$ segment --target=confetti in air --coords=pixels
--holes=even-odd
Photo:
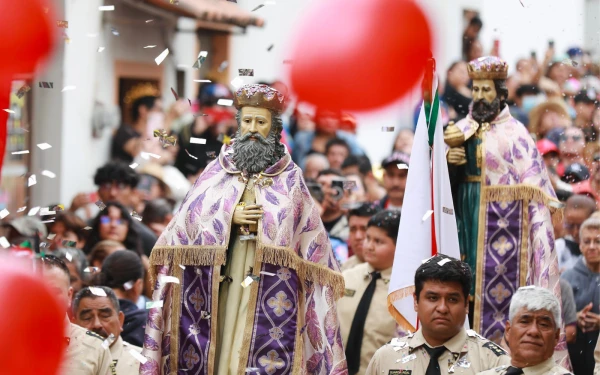
[[[163,307],[163,300],[158,300],[160,301],[152,301],[146,302],[146,309],[156,308],[160,308]]]
[[[207,57],[208,53],[207,51],[201,51],[199,54],[197,59],[193,65],[192,68],[196,69],[200,69],[200,68],[205,61]]]
[[[198,158],[198,157],[191,155],[187,149],[185,149],[185,151],[189,157],[190,157],[197,160]]]
[[[106,6],[99,6],[99,11],[114,11],[115,8],[114,5],[110,5]]]
[[[167,56],[169,54],[169,50],[167,47],[161,54],[155,58],[155,61],[157,65],[160,65]]]
[[[6,208],[1,211],[0,212],[0,219],[3,219],[9,215],[9,212]]]
[[[252,69],[238,69],[238,72],[239,76],[254,76],[254,70]]]
[[[401,163],[397,164],[398,169],[406,169],[406,170],[408,169],[408,165],[404,163]]]
[[[53,87],[53,82],[41,81],[39,83],[39,87],[42,88],[48,88],[52,89]]]
[[[265,6],[263,5],[265,4],[261,4],[259,5],[250,11],[253,12]]]
[[[39,143],[41,144],[37,144],[37,147],[41,149],[41,150],[45,150],[51,148],[52,146],[50,144],[46,143]]]
[[[195,144],[206,144],[206,139],[202,138],[190,137],[190,143]]]
[[[230,106],[234,105],[233,104],[233,100],[231,99],[220,99],[217,101],[217,105]]]
[[[22,98],[25,94],[31,90],[31,88],[29,85],[25,85],[20,88],[19,89],[16,95],[17,95],[18,98]]]

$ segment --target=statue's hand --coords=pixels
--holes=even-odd
[[[464,147],[453,147],[449,149],[447,156],[448,163],[452,165],[458,166],[463,165],[467,163],[465,150]]]
[[[258,220],[263,217],[263,211],[262,206],[258,205],[248,205],[250,206],[236,207],[233,216],[233,223],[237,225],[246,225],[257,224]]]

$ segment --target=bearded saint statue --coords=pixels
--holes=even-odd
[[[508,71],[507,63],[496,57],[482,57],[468,63],[468,75],[473,81],[472,89],[473,99],[469,115],[455,125],[450,124],[444,134],[445,141],[450,147],[447,155],[453,187],[454,206],[456,211],[461,256],[470,266],[474,275],[474,281],[470,296],[472,311],[469,315],[471,327],[485,337],[498,343],[502,341],[505,323],[508,319],[511,297],[520,286],[535,285],[551,289],[560,300],[559,272],[554,243],[553,221],[560,221],[562,213],[543,160],[525,126],[511,116],[506,100],[508,92],[505,82]]]
[[[154,306],[149,312],[143,353],[148,360],[141,368],[141,374],[172,374],[179,373],[208,375],[251,374],[325,374],[346,372],[346,364],[336,311],[336,300],[344,294],[344,283],[319,214],[302,177],[302,173],[280,141],[282,128],[281,113],[284,107],[284,98],[279,92],[265,85],[245,85],[235,93],[238,131],[230,146],[224,145],[218,158],[209,164],[192,187],[172,220],[159,239],[150,257],[152,277],[155,283],[153,298]]]

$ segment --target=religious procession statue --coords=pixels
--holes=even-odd
[[[264,85],[245,85],[235,93],[234,103],[237,109],[238,131],[230,146],[224,145],[218,158],[209,164],[190,190],[175,216],[157,242],[150,259],[154,283],[153,306],[149,312],[143,353],[149,360],[141,366],[141,374],[200,374],[204,375],[255,374],[342,374],[347,370],[336,310],[336,300],[343,295],[344,283],[318,212],[302,177],[302,173],[280,141],[284,98],[279,92]]]
[[[450,168],[462,260],[469,264],[474,274],[474,281],[471,293],[471,303],[473,310],[469,315],[471,327],[483,336],[499,343],[503,337],[505,323],[508,319],[511,297],[520,286],[535,285],[550,289],[560,298],[559,273],[554,244],[553,220],[560,221],[562,213],[542,158],[524,125],[511,116],[506,100],[508,92],[505,82],[508,72],[508,64],[497,57],[484,57],[471,61],[468,65],[469,76],[473,81],[472,91],[473,97],[469,115],[464,119],[447,127],[444,137],[449,149],[447,157]]]

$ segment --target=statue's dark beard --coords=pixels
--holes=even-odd
[[[500,108],[501,102],[497,96],[492,102],[488,102],[484,99],[477,101],[473,101],[472,106],[471,114],[472,118],[480,124],[487,122],[491,122],[497,117],[500,112]]]
[[[279,142],[274,132],[270,132],[267,138],[262,137],[259,133],[247,133],[242,137],[238,128],[233,146],[233,160],[238,170],[250,174],[254,174],[262,172],[269,167],[277,162],[280,158],[278,150]],[[251,140],[250,137],[256,138],[256,140]]]

